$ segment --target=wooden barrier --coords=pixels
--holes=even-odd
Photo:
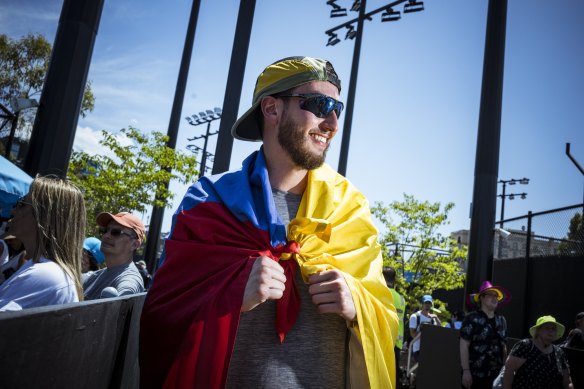
[[[0,313],[0,387],[13,388],[139,388],[138,341],[140,316],[146,293],[136,295],[40,308],[29,309],[22,311]]]

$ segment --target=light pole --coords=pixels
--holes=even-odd
[[[207,110],[198,114],[194,114],[190,117],[185,117],[189,124],[195,126],[207,123],[207,127],[205,135],[202,135],[191,138],[186,138],[190,141],[197,140],[203,138],[204,140],[204,145],[202,151],[202,156],[200,166],[199,178],[204,176],[206,168],[208,137],[216,134],[220,131],[210,132],[211,121],[221,119],[222,112],[221,108],[215,107],[214,110]],[[192,152],[197,153],[200,149],[197,145],[188,145],[187,149]]]
[[[529,178],[523,178],[521,179],[499,180],[498,183],[503,184],[502,189],[502,193],[496,196],[502,198],[501,209],[501,214],[500,218],[501,222],[500,228],[503,228],[505,201],[506,198],[509,198],[509,200],[514,200],[515,196],[519,196],[521,199],[525,199],[527,195],[525,192],[521,193],[516,193],[506,194],[506,184],[513,185],[518,183],[525,185],[529,184]]]
[[[357,79],[363,27],[364,20],[372,20],[372,16],[381,12],[381,22],[395,21],[399,20],[401,16],[399,11],[395,11],[393,7],[397,6],[403,3],[408,2],[404,6],[403,13],[410,13],[424,10],[423,2],[415,0],[397,0],[383,6],[367,13],[365,12],[366,6],[366,0],[354,0],[350,10],[359,12],[359,17],[325,31],[329,38],[326,46],[333,46],[341,41],[338,37],[336,31],[343,28],[347,29],[345,39],[355,39],[355,43],[347,100],[341,145],[338,172],[346,177],[347,162],[351,131]],[[333,8],[330,14],[330,18],[347,16],[347,10],[336,4],[336,0],[328,0],[327,4]],[[354,24],[357,24],[356,30]]]
[[[6,145],[5,156],[7,159],[11,159],[9,157],[16,130],[18,123],[20,112],[24,110],[29,108],[38,107],[38,101],[34,99],[22,98],[18,98],[14,97],[10,99],[10,104],[12,111],[11,113],[7,108],[0,104],[0,118],[5,120],[0,127],[0,132],[10,120],[11,124],[11,127],[8,139]]]

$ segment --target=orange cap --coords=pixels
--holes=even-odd
[[[121,225],[129,228],[133,230],[137,235],[139,239],[143,241],[145,236],[145,229],[144,225],[140,219],[132,214],[128,212],[121,212],[115,215],[107,212],[103,212],[98,215],[96,219],[97,224],[101,227],[107,227],[111,220],[115,221]]]

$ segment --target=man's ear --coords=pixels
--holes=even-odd
[[[142,243],[140,239],[136,239],[135,241],[134,239],[133,246],[132,245],[133,249],[133,250],[137,250],[141,245],[141,243]]]
[[[278,113],[277,99],[272,96],[265,96],[261,101],[260,105],[262,113],[264,117],[264,121],[269,121],[274,119],[277,117]]]

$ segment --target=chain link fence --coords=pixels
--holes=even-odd
[[[584,229],[583,216],[584,204],[571,206],[537,213],[531,213],[527,215],[497,222],[494,236],[493,247],[494,259],[501,259],[557,256],[561,257],[584,256]]]

